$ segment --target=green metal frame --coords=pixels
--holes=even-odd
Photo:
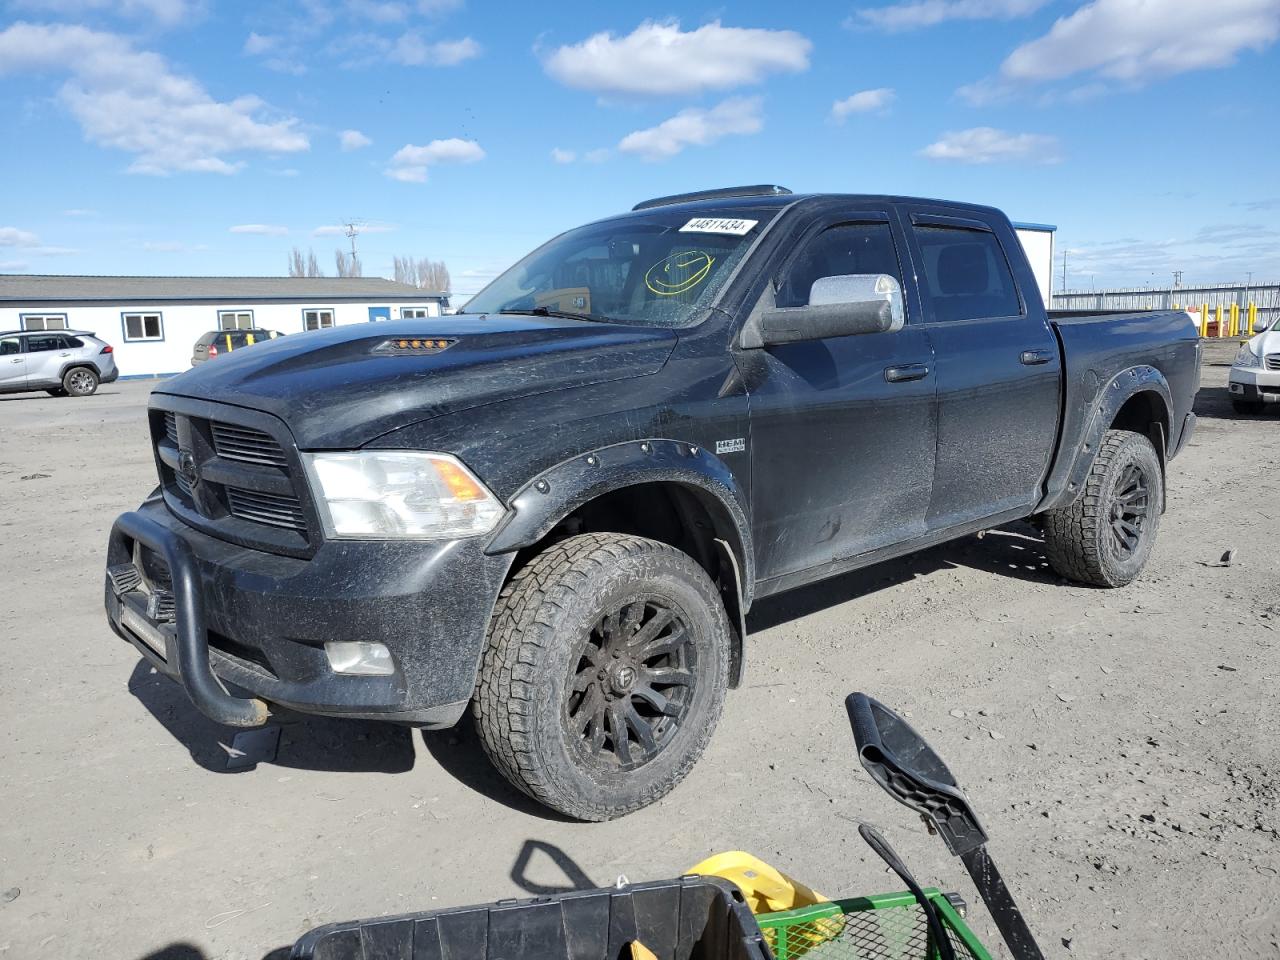
[[[789,928],[836,916],[869,911],[918,907],[918,902],[910,891],[875,895],[833,901],[787,911],[759,915],[756,919],[761,929],[777,931],[775,954],[776,960],[793,960],[783,932]],[[993,960],[992,956],[972,932],[946,896],[936,888],[926,888],[923,892],[935,906],[942,922],[967,949],[973,960]],[[936,948],[920,960],[939,960]]]

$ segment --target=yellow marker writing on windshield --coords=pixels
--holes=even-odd
[[[702,251],[684,251],[679,253],[672,254],[650,267],[645,276],[645,284],[650,291],[659,296],[671,296],[687,292],[704,280],[709,273],[715,258]]]

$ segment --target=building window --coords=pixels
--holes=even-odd
[[[66,314],[30,314],[21,316],[23,330],[31,331],[62,330],[68,327]]]
[[[164,340],[162,315],[158,313],[127,313],[122,315],[125,341],[159,341]]]
[[[253,311],[218,311],[218,330],[253,329]]]
[[[310,309],[303,311],[304,317],[304,329],[308,331],[334,327],[334,312],[330,309]]]
[[[402,319],[424,319],[435,315],[426,307],[402,307],[400,313]]]

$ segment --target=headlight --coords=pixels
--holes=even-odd
[[[504,512],[502,505],[460,461],[446,454],[405,451],[361,451],[334,453],[306,453],[302,454],[328,538],[346,539],[442,539],[474,536],[490,532]]]
[[[1247,343],[1242,343],[1234,362],[1234,366],[1242,368],[1254,368],[1261,367],[1262,363],[1261,357],[1251,351]]]

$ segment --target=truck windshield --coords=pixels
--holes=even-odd
[[[594,321],[639,326],[682,327],[698,321],[753,241],[775,212],[768,208],[712,212],[698,216],[653,210],[639,216],[625,216],[571,230],[544,245],[498,277],[465,305],[464,313],[528,312],[578,316]]]

